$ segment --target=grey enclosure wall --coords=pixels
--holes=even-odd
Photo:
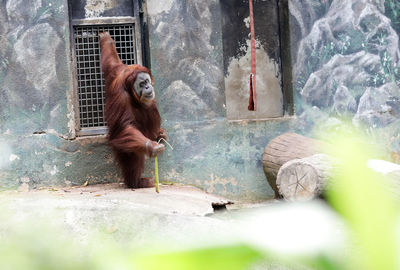
[[[231,120],[250,119],[263,119],[273,117],[283,117],[283,97],[281,77],[281,67],[278,7],[278,1],[274,0],[254,1],[254,19],[256,50],[256,88],[258,108],[256,112],[252,112],[247,110],[249,91],[249,78],[251,70],[250,29],[249,4],[248,1],[236,0],[220,0],[221,12],[224,68],[226,104],[227,108],[227,118]]]
[[[400,124],[399,23],[400,5],[397,1],[339,0],[288,0],[288,44],[280,44],[276,30],[275,1],[255,0],[258,79],[264,80],[270,92],[270,84],[280,87],[281,75],[280,45],[290,51],[291,59],[282,66],[283,70],[289,66],[292,71],[295,116],[291,117],[278,117],[273,120],[232,122],[228,119],[251,118],[265,118],[260,115],[252,115],[236,106],[234,102],[247,107],[248,89],[244,80],[250,68],[246,10],[247,1],[219,1],[147,0],[147,15],[149,35],[149,48],[158,104],[173,150],[167,149],[159,159],[160,180],[196,185],[210,192],[237,199],[256,200],[271,198],[273,193],[264,175],[261,159],[264,148],[272,138],[289,131],[311,136],[317,133],[335,131],[345,123],[367,131],[372,140],[387,150],[388,157],[400,158]],[[26,189],[41,186],[80,185],[87,181],[91,184],[119,180],[119,174],[104,136],[82,138],[76,136],[74,80],[70,45],[70,26],[67,0],[34,0],[28,5],[22,0],[0,2],[0,188],[15,188]],[[81,1],[85,16],[94,17],[113,14],[116,1]],[[271,108],[278,104],[276,112],[282,108],[282,91],[274,91],[281,103],[268,104],[274,94],[269,93],[261,108]],[[154,164],[149,159],[145,174],[151,176],[154,172]],[[229,23],[237,29],[236,40],[229,41],[232,36]],[[236,6],[239,12],[234,16]]]

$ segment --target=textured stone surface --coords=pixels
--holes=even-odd
[[[0,5],[0,67],[0,146],[1,150],[0,167],[0,189],[9,188],[30,189],[40,186],[81,184],[87,180],[94,182],[116,181],[118,174],[111,160],[110,152],[104,141],[88,140],[75,140],[74,112],[71,99],[72,95],[69,42],[69,26],[67,10],[67,1],[62,0],[52,1],[31,1],[28,6],[25,1],[3,1]]]
[[[393,83],[389,84],[386,84],[379,88],[368,88],[364,93],[360,100],[357,112],[354,118],[354,123],[362,123],[367,126],[375,128],[378,127],[384,127],[394,122],[399,120],[400,116],[400,92],[398,87]]]
[[[53,93],[54,86],[57,82],[56,71],[56,61],[49,61],[49,59],[56,59],[56,51],[58,46],[62,42],[53,28],[47,23],[42,23],[33,26],[23,33],[14,45],[14,50],[16,61],[21,67],[26,76],[27,83],[35,88],[39,99],[47,100]],[[53,42],[47,42],[51,40]]]
[[[228,198],[255,201],[273,197],[273,192],[266,179],[263,171],[261,157],[266,144],[273,138],[281,134],[282,130],[292,130],[296,128],[294,121],[287,120],[283,121],[228,123],[224,120],[217,120],[213,122],[193,122],[171,123],[167,121],[165,127],[168,132],[170,142],[173,146],[174,150],[167,149],[159,161],[159,167],[160,179],[190,184],[204,188],[208,192],[222,195]]]
[[[296,118],[277,121],[228,123],[227,118],[225,79],[221,15],[219,1],[184,1],[172,0],[164,1],[148,0],[151,63],[160,111],[174,151],[169,149],[159,158],[160,180],[191,184],[201,187],[210,192],[248,200],[260,200],[274,196],[262,171],[261,158],[264,148],[271,139],[287,131],[310,135],[313,129],[336,130],[349,116],[356,126],[364,127],[395,156],[400,150],[400,111],[399,36],[398,5],[390,6],[388,1],[365,0],[289,1],[291,40],[295,94]],[[70,60],[70,37],[66,0],[34,0],[28,5],[22,0],[7,0],[0,3],[0,188],[31,189],[38,186],[83,184],[86,180],[93,183],[119,180],[119,174],[104,138],[75,139],[73,95]],[[118,11],[111,5],[114,1],[101,2],[86,1],[88,14],[113,14]],[[262,70],[275,70],[279,63],[271,47],[264,46],[260,57],[264,60]],[[249,58],[246,43],[241,43],[243,50],[235,68],[247,72]],[[148,160],[145,175],[151,176],[154,172],[154,162]],[[279,76],[272,76],[275,84],[279,84]],[[244,29],[248,21],[239,21]],[[260,36],[259,48],[265,44]],[[240,79],[234,86],[242,87]],[[276,103],[264,107],[274,107]]]
[[[143,248],[143,245],[148,245],[155,241],[163,245],[168,243],[169,248],[179,247],[193,240],[201,241],[215,230],[219,230],[221,237],[227,235],[223,231],[227,229],[229,222],[206,216],[213,213],[212,203],[225,203],[225,199],[207,194],[195,188],[184,186],[161,186],[158,194],[152,189],[131,190],[122,188],[117,184],[69,188],[55,188],[29,192],[23,191],[8,193],[0,192],[0,204],[3,210],[7,209],[12,213],[4,219],[5,211],[2,211],[1,216],[7,223],[3,222],[0,226],[0,235],[9,226],[16,228],[15,226],[33,222],[32,226],[43,221],[41,225],[47,228],[54,226],[58,232],[62,231],[71,236],[70,241],[88,242],[93,235],[102,234],[107,235],[121,243]]]
[[[16,137],[10,135],[2,137],[2,148],[6,150],[1,155],[3,160],[1,169],[4,174],[0,179],[0,188],[18,188],[22,186],[30,189],[42,186],[49,186],[56,185],[63,186],[80,185],[87,181],[90,183],[95,183],[114,182],[119,180],[119,174],[114,163],[109,148],[105,145],[106,139],[85,139],[71,141],[61,138],[55,134],[37,134],[39,135],[21,136]]]
[[[347,87],[343,85],[339,85],[337,89],[333,98],[333,108],[337,115],[341,116],[353,113],[356,111],[357,105],[356,100],[351,94]]]
[[[209,120],[225,115],[224,102],[222,63],[222,58],[218,1],[195,1],[189,2],[175,1],[161,9],[151,7],[159,5],[158,1],[148,1],[150,38],[150,45],[152,60],[152,72],[156,79],[155,85],[160,97],[166,96],[167,102],[160,98],[159,107],[161,112],[170,112],[177,108],[181,107],[180,111],[189,112],[184,118]],[[194,106],[180,98],[182,94],[196,100],[200,106]],[[174,116],[169,115],[170,120],[179,120],[180,114],[176,112]],[[210,109],[209,113],[204,114],[204,103]],[[176,88],[177,84],[184,84],[183,89]]]
[[[394,63],[398,63],[399,59],[398,36],[391,26],[391,21],[383,14],[379,10],[377,6],[365,0],[341,1],[333,1],[326,15],[315,22],[309,33],[300,42],[296,60],[295,73],[299,76],[300,74],[305,75],[319,69],[336,54],[348,55],[364,50],[370,53],[378,55],[386,51]]]
[[[378,141],[389,148],[393,147],[397,130],[396,126],[400,123],[398,108],[399,104],[398,99],[400,94],[399,51],[398,20],[395,16],[400,8],[397,4],[389,5],[387,1],[374,1],[362,0],[342,1],[338,0],[328,1],[306,1],[305,6],[303,1],[290,0],[291,24],[293,28],[292,39],[298,44],[292,44],[294,83],[296,94],[297,113],[301,115],[299,119],[308,128],[324,126],[328,128],[335,126],[327,123],[338,122],[351,118],[356,126],[367,128],[371,134],[388,134],[384,136],[374,136]],[[303,16],[307,9],[309,16]],[[336,119],[332,121],[326,121],[322,119]],[[296,29],[301,29],[301,36]]]
[[[227,211],[210,215],[213,211],[210,203],[226,201],[222,198],[217,198],[193,188],[182,186],[162,186],[158,195],[153,189],[129,190],[120,188],[113,185],[103,186],[54,189],[31,192],[20,192],[8,194],[0,193],[1,216],[0,233],[6,239],[21,229],[28,235],[46,232],[39,239],[52,234],[54,228],[56,244],[60,236],[65,238],[68,244],[78,242],[82,248],[87,248],[86,244],[95,236],[97,240],[114,240],[125,248],[138,248],[142,251],[149,250],[159,252],[170,252],[176,249],[193,249],[204,247],[214,247],[243,243],[268,253],[291,255],[305,254],[314,255],[317,249],[318,254],[335,254],[342,249],[347,238],[345,225],[328,206],[319,201],[300,204],[265,203],[258,205],[231,205],[235,211]],[[274,264],[272,268],[268,267],[271,263],[265,263],[257,267],[248,269],[288,269]],[[289,269],[303,269],[297,266]],[[103,241],[97,241],[93,244],[103,243]]]
[[[181,80],[176,80],[171,83],[162,95],[160,99],[163,103],[168,104],[175,103],[178,97],[180,101],[180,106],[174,107],[164,107],[164,111],[163,118],[174,121],[202,120],[205,116],[211,119],[216,116],[216,113],[212,111],[209,105],[202,99],[199,96],[190,86],[186,84]]]
[[[336,55],[319,70],[311,74],[306,83],[301,91],[301,95],[308,104],[319,107],[319,108],[328,109],[332,107],[334,100],[335,93],[340,86],[346,87],[356,99],[359,99],[368,84],[367,83],[369,78],[376,72],[381,70],[380,61],[379,57],[375,55],[360,51],[359,53],[344,56],[339,54]]]
[[[67,115],[67,93],[70,89],[70,74],[67,50],[67,43],[69,35],[65,1],[55,1],[45,4],[40,1],[35,1],[27,7],[25,1],[6,1],[3,11],[7,19],[0,35],[7,37],[7,42],[0,47],[5,57],[2,61],[3,74],[0,74],[3,78],[0,82],[0,115],[2,124],[0,128],[0,132],[23,135],[46,130],[53,130],[66,137],[70,137],[74,131],[67,128],[70,120]]]
[[[277,133],[281,127],[288,124],[277,125],[264,123],[259,125],[253,124],[228,124],[225,119],[226,113],[225,101],[221,21],[218,1],[167,1],[161,8],[158,1],[147,1],[149,15],[150,45],[152,60],[152,71],[154,75],[159,107],[170,142],[174,146],[174,150],[167,149],[163,156],[159,159],[159,169],[161,179],[192,184],[203,188],[209,192],[219,194],[233,198],[241,198],[249,200],[256,200],[271,197],[273,192],[269,187],[262,170],[261,159],[262,150],[268,141],[264,136],[268,128],[275,130],[269,134]],[[151,163],[147,165],[146,171],[154,170]]]

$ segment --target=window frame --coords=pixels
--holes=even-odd
[[[142,65],[142,43],[141,36],[142,36],[137,18],[129,16],[121,16],[119,17],[101,17],[95,18],[75,19],[71,19],[70,26],[71,57],[72,67],[73,93],[73,102],[75,121],[75,129],[77,137],[90,136],[103,135],[107,133],[107,126],[91,127],[81,127],[80,120],[78,77],[76,47],[74,35],[74,27],[79,26],[114,26],[124,24],[133,24],[133,29],[135,33],[132,39],[134,42],[135,54],[134,56],[136,60],[135,64],[139,64]]]

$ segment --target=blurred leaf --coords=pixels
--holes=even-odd
[[[354,265],[357,261],[356,252],[350,269],[363,269],[384,270],[396,269],[397,262],[396,255],[396,245],[395,236],[397,215],[396,202],[385,189],[383,184],[386,180],[380,175],[367,168],[367,160],[375,155],[366,140],[354,137],[350,138],[343,134],[335,139],[335,146],[330,152],[340,161],[340,165],[335,171],[334,177],[332,181],[332,187],[327,193],[328,200],[335,209],[346,219],[353,230],[356,237],[356,243],[360,245],[361,249],[361,255],[360,259],[362,264],[359,268]]]
[[[344,270],[344,266],[338,261],[336,261],[332,259],[322,255],[310,258],[302,258],[298,259],[299,261],[313,269],[322,270]]]
[[[263,258],[263,255],[259,252],[245,245],[237,245],[235,246],[213,247],[201,249],[153,255],[139,257],[136,261],[138,269],[149,270],[157,270],[161,269],[166,270],[218,270],[225,269],[234,270],[247,269],[250,265],[258,260]]]

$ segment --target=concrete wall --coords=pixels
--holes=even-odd
[[[114,180],[117,175],[108,147],[104,144],[105,140],[101,138],[91,139],[76,139],[73,101],[73,93],[70,57],[70,39],[67,0],[35,0],[28,3],[21,0],[0,1],[0,167],[0,188],[19,188],[24,189],[44,186],[83,184],[87,179],[94,183]]]
[[[268,141],[290,125],[290,121],[249,123],[228,123],[226,115],[225,84],[220,6],[218,0],[202,1],[182,1],[174,0],[164,1],[162,6],[156,0],[148,0],[147,5],[149,19],[150,47],[152,62],[152,71],[155,77],[160,110],[163,118],[163,125],[167,130],[171,142],[175,149],[166,151],[160,162],[161,170],[161,178],[200,186],[208,191],[232,197],[240,197],[250,199],[268,198],[273,194],[267,182],[262,169],[261,154]],[[245,104],[249,101],[246,97]]]
[[[273,195],[266,183],[261,166],[261,156],[264,148],[270,139],[286,131],[292,131],[311,136],[319,132],[330,132],[340,128],[340,124],[349,123],[368,131],[373,138],[396,157],[399,150],[399,107],[399,55],[398,34],[400,5],[396,1],[338,0],[333,1],[301,0],[281,1],[281,6],[288,2],[289,12],[289,43],[291,59],[282,68],[291,69],[293,79],[295,118],[278,118],[274,121],[231,123],[227,121],[229,114],[226,109],[229,91],[226,82],[231,80],[232,72],[222,65],[224,59],[233,62],[235,57],[228,58],[221,46],[224,28],[219,1],[186,1],[168,0],[160,7],[158,1],[148,0],[152,64],[164,122],[176,150],[167,152],[162,161],[162,177],[203,186],[206,190],[229,196],[236,195],[252,198],[264,198]],[[236,53],[236,59],[245,58],[248,45],[246,38],[231,46],[245,49]],[[239,37],[246,24],[238,12],[234,26]],[[269,6],[273,1],[255,1],[255,6]],[[277,60],[273,50],[264,49],[268,58]],[[240,6],[248,1],[233,1]],[[235,95],[241,95],[239,86]],[[241,102],[248,103],[245,96]]]
[[[399,67],[399,4],[395,1],[373,1],[361,0],[343,1],[289,0],[291,61],[294,89],[296,117],[256,122],[227,122],[225,82],[228,74],[224,69],[223,38],[219,0],[196,1],[167,0],[163,1],[147,0],[149,25],[151,62],[161,116],[174,150],[167,150],[159,160],[160,179],[200,186],[210,192],[234,198],[253,200],[269,198],[274,195],[262,171],[261,156],[264,148],[271,139],[286,131],[290,131],[311,135],[314,128],[326,130],[334,129],[349,117],[355,125],[366,128],[395,156],[400,151],[399,124],[400,110]],[[34,0],[28,5],[23,1],[0,1],[0,154],[0,188],[33,188],[38,186],[83,184],[87,179],[91,183],[115,181],[119,176],[104,138],[76,138],[72,86],[67,0]],[[148,162],[145,174],[152,174],[153,164]],[[100,15],[105,10],[94,8]],[[259,4],[267,1],[255,0]]]
[[[282,78],[281,75],[280,38],[278,2],[268,0],[258,1],[254,1],[253,10],[255,39],[256,51],[255,49],[256,69],[256,95],[258,106],[256,111],[248,111],[249,83],[249,78],[251,71],[251,63],[250,28],[249,5],[248,1],[236,0],[221,0],[220,3],[221,11],[223,50],[225,84],[226,110],[227,119],[232,120],[264,119],[275,117],[282,117],[284,113],[283,96],[281,85]]]

